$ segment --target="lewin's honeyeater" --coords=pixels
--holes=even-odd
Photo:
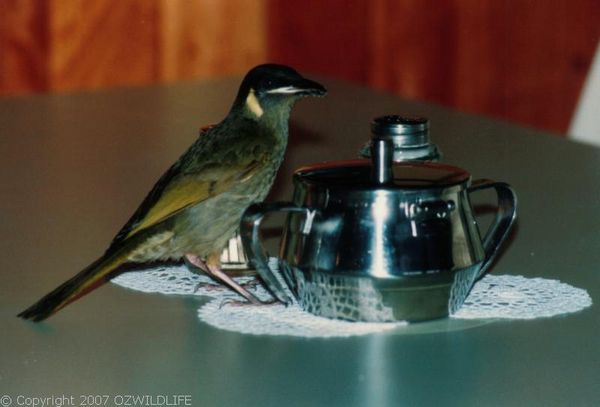
[[[261,201],[266,197],[283,158],[288,138],[288,121],[291,109],[295,102],[302,97],[326,95],[323,85],[304,78],[293,69],[282,65],[267,64],[254,67],[244,78],[232,107],[225,119],[215,126],[206,128],[191,146],[161,177],[129,220],[118,233],[105,253],[97,260],[24,311],[18,316],[35,321],[41,321],[124,271],[127,264],[184,259],[235,290],[250,302],[259,303],[258,299],[220,270],[219,258],[222,249],[238,228],[242,214],[250,204]]]

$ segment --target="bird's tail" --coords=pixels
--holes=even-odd
[[[19,317],[37,322],[47,318],[74,301],[100,286],[118,274],[119,267],[123,262],[123,256],[117,253],[113,254],[107,253],[99,259],[70,279],[46,295],[34,304],[19,314]]]

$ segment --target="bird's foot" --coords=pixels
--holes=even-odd
[[[251,292],[234,280],[220,269],[219,264],[220,252],[209,256],[204,260],[198,256],[190,254],[185,254],[184,259],[199,268],[203,270],[211,277],[217,281],[221,282],[236,292],[250,302],[250,303],[258,305],[263,302],[259,299]]]
[[[212,292],[221,291],[225,289],[224,285],[211,283],[204,282],[200,282],[198,283],[197,283],[194,289],[194,293],[196,293],[201,290],[203,290],[208,292]]]
[[[219,306],[220,309],[226,306],[240,307],[251,306],[270,306],[274,305],[281,304],[278,300],[274,299],[266,301],[259,301],[258,303],[250,301],[237,300],[233,299],[227,299],[223,300]]]
[[[261,283],[258,278],[254,278],[244,283],[239,284],[245,289],[254,289],[261,285]]]
[[[198,282],[194,290],[194,294],[195,293],[202,289],[211,292],[216,292],[231,289],[225,285],[221,284],[217,284],[205,282]],[[245,290],[254,289],[260,285],[260,281],[256,278],[255,278],[247,282],[238,284]]]

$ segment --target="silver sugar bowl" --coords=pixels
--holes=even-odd
[[[444,317],[458,309],[463,303],[476,280],[486,272],[509,231],[516,216],[516,194],[508,184],[489,180],[472,181],[469,173],[461,168],[432,162],[394,162],[394,144],[389,136],[374,133],[370,148],[371,160],[334,161],[310,165],[296,170],[293,177],[294,191],[291,202],[264,203],[253,205],[243,215],[241,227],[242,239],[249,259],[274,296],[289,304],[290,298],[268,266],[259,235],[260,225],[265,215],[272,212],[288,212],[280,243],[279,266],[286,283],[300,305],[307,311],[320,316],[357,321],[420,321]],[[470,204],[470,193],[493,188],[499,197],[495,221],[482,239]]]

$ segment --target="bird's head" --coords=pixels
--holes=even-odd
[[[289,111],[295,101],[303,97],[312,96],[324,96],[327,92],[324,86],[314,81],[304,78],[296,71],[288,66],[273,64],[263,64],[255,67],[248,72],[242,82],[233,108],[243,109],[246,114],[255,119],[259,119],[266,115]]]

